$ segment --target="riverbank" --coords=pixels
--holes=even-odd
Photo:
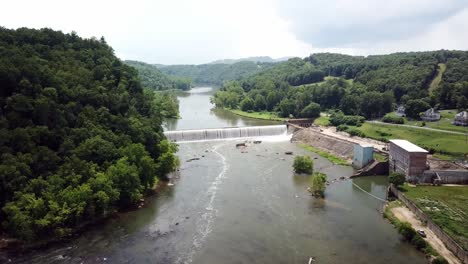
[[[434,232],[433,232],[416,217],[408,208],[403,205],[400,201],[396,200],[389,203],[385,205],[383,215],[398,229],[401,224],[405,223],[409,223],[414,230],[423,230],[427,237],[423,239],[429,245],[423,246],[417,244],[413,245],[416,247],[420,247],[419,250],[426,254],[426,255],[432,264],[432,259],[436,259],[441,257],[448,261],[449,264],[462,264],[460,260],[451,252],[437,236]],[[415,236],[420,236],[419,234],[415,234]],[[415,243],[411,241],[407,241],[410,243]]]
[[[331,162],[336,165],[344,165],[349,166],[351,162],[348,160],[338,157],[334,155],[329,152],[323,151],[306,144],[302,143],[299,143],[298,146],[302,148],[315,153],[325,158]]]
[[[286,119],[288,118],[283,118],[278,116],[276,113],[270,112],[247,112],[237,109],[231,109],[225,108],[225,110],[226,110],[240,116],[246,117],[263,120],[282,121],[288,120]]]
[[[10,237],[4,234],[0,238],[0,252],[10,252],[15,254],[37,249],[47,248],[59,244],[63,242],[72,240],[79,236],[91,227],[102,225],[114,218],[118,218],[120,214],[124,214],[133,211],[139,210],[145,206],[145,199],[154,196],[171,183],[171,178],[167,181],[157,181],[153,188],[148,190],[139,202],[127,208],[119,210],[114,210],[107,215],[102,217],[87,221],[85,221],[74,227],[73,227],[68,235],[61,237],[50,237],[38,239],[31,241],[26,241]],[[0,257],[0,263],[2,260]]]

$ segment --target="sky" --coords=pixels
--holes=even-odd
[[[0,26],[11,28],[25,27],[34,28],[46,27],[67,32],[75,31],[82,37],[104,37],[119,58],[162,64],[201,64],[220,59],[266,56],[276,58],[293,56],[304,57],[317,52],[334,52],[357,55],[385,54],[394,52],[448,49],[468,50],[468,0],[297,0],[126,0],[82,0],[78,1],[58,0],[3,0]]]

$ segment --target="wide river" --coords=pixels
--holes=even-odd
[[[178,154],[181,160],[180,176],[173,180],[174,185],[165,187],[155,196],[147,199],[144,207],[138,210],[120,214],[102,224],[93,227],[69,241],[16,256],[9,256],[13,262],[22,263],[198,263],[202,264],[221,263],[308,263],[311,258],[313,263],[426,263],[424,256],[406,243],[401,241],[397,232],[380,214],[388,180],[384,177],[367,177],[344,181],[338,178],[352,175],[353,171],[350,166],[336,166],[319,156],[301,149],[284,137],[263,138],[261,144],[253,144],[242,150],[234,148],[237,141],[221,141],[190,143],[181,143]],[[212,91],[208,88],[195,88],[189,93],[179,96],[182,119],[169,121],[166,125],[168,130],[238,126],[264,125],[273,123],[239,117],[224,111],[212,111],[209,101]],[[335,181],[326,188],[326,199],[315,199],[307,193],[308,177],[294,175],[292,169],[293,155],[285,155],[284,151],[293,151],[295,155],[309,155],[313,157],[315,170],[326,173],[329,181]]]

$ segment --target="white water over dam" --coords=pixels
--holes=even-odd
[[[240,127],[221,128],[209,129],[185,130],[173,131],[169,131],[163,132],[168,139],[168,140],[177,142],[192,141],[218,140],[234,138],[246,138],[255,137],[270,136],[287,135],[287,125],[271,125],[269,126],[262,126]]]

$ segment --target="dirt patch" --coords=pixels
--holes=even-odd
[[[441,240],[429,229],[425,226],[416,217],[408,208],[404,207],[396,207],[391,209],[391,210],[395,217],[399,219],[400,221],[404,221],[408,222],[412,225],[414,229],[419,230],[424,230],[427,236],[425,239],[433,248],[451,264],[462,264],[460,260],[449,250],[445,246]]]

